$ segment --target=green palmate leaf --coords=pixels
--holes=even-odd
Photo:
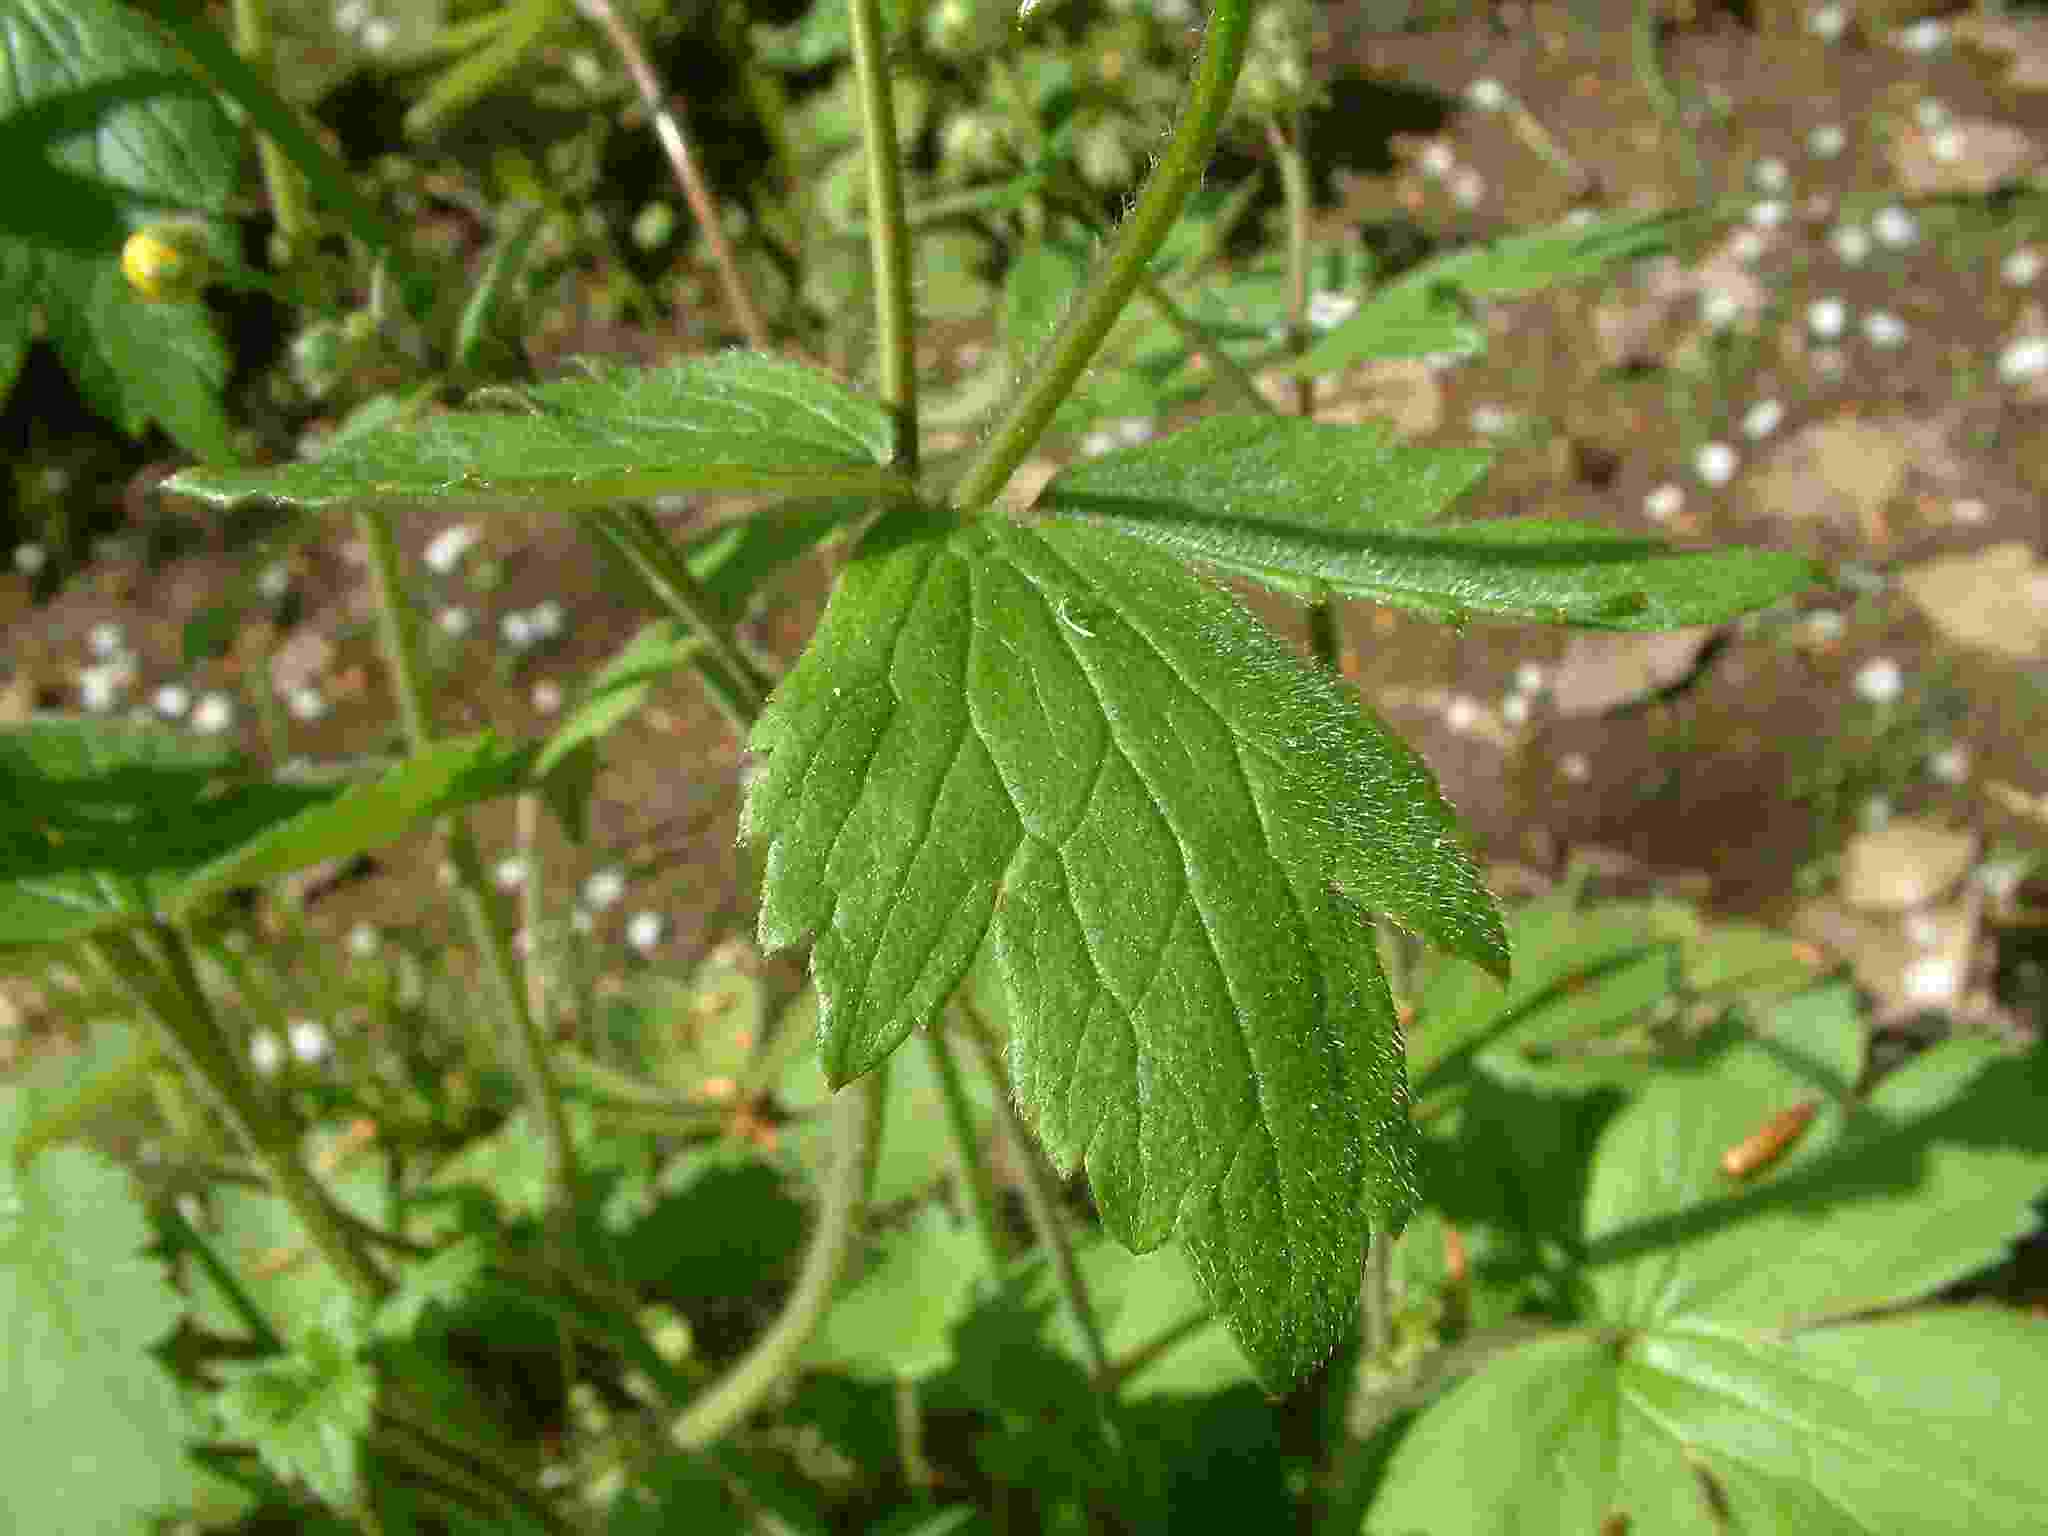
[[[2038,1529],[2048,1506],[2048,1481],[2033,1430],[2048,1403],[2048,1333],[2034,1320],[1989,1308],[1932,1311],[1805,1333],[1783,1342],[1745,1333],[1686,1329],[1631,1338],[1575,1332],[1524,1347],[1467,1382],[1412,1429],[1398,1451],[1365,1528],[1376,1536],[1428,1530],[1506,1536],[1582,1536],[1621,1514],[1630,1536],[1713,1536],[1730,1531],[1821,1533],[1825,1536],[1892,1536]]]
[[[1322,1357],[1347,1322],[1367,1220],[1397,1227],[1410,1203],[1405,1101],[1389,1003],[1363,914],[1379,910],[1495,971],[1506,970],[1502,928],[1425,766],[1326,674],[1307,668],[1233,602],[1160,554],[1094,529],[983,522],[941,535],[905,521],[877,528],[842,577],[810,649],[773,698],[752,739],[763,761],[748,793],[743,830],[767,852],[760,934],[770,948],[814,937],[822,1065],[835,1083],[869,1070],[942,1007],[987,939],[1009,1000],[1015,1089],[1058,1167],[1086,1166],[1111,1233],[1141,1251],[1179,1231],[1207,1290],[1266,1379],[1285,1380]]]
[[[1160,441],[1071,466],[1049,483],[1035,504],[1039,511],[1104,527],[1281,589],[1307,594],[1326,589],[1461,622],[1475,614],[1607,629],[1656,630],[1717,621],[1782,599],[1825,579],[1818,564],[1795,554],[1749,550],[1679,551],[1663,543],[1580,523],[1527,519],[1448,523],[1430,521],[1485,471],[1483,453],[1401,445],[1386,428],[1333,426],[1295,420],[1225,415]]]
[[[211,1401],[226,1433],[253,1446],[270,1469],[282,1479],[300,1482],[329,1504],[345,1508],[355,1499],[360,1482],[360,1443],[370,1429],[376,1394],[375,1374],[349,1341],[323,1327],[302,1332],[292,1354],[236,1371]]]
[[[1766,1031],[1725,1051],[1705,1070],[1660,1078],[1602,1132],[1584,1202],[1583,1255],[1595,1327],[1525,1346],[1489,1367],[1420,1420],[1397,1451],[1368,1530],[1586,1532],[1618,1513],[1634,1536],[1756,1530],[1892,1533],[2033,1529],[2048,1510],[2048,1467],[2017,1438],[2048,1413],[2048,1330],[1994,1309],[1931,1311],[1860,1324],[1827,1323],[1908,1302],[1998,1261],[2038,1220],[2029,1207],[2048,1183],[2048,1132],[2039,1115],[2044,1064],[1963,1040],[1936,1047],[1856,1101],[1863,1029],[1846,987],[1793,997],[1772,1011]],[[1813,1120],[1779,1159],[1738,1182],[1721,1159],[1783,1109],[1812,1104]]]
[[[1450,253],[1424,263],[1373,293],[1351,317],[1324,335],[1297,363],[1296,371],[1320,375],[1365,359],[1421,356],[1434,354],[1473,355],[1485,349],[1486,332],[1470,310],[1470,299],[1510,297],[1593,276],[1620,264],[1664,251],[1695,217],[1687,214],[1643,216],[1619,214],[1585,223],[1565,223]]]
[[[491,1253],[489,1244],[479,1236],[455,1240],[432,1256],[405,1269],[397,1289],[379,1308],[373,1323],[379,1336],[403,1336],[419,1332],[423,1323],[437,1310],[451,1310],[481,1289],[488,1276]]]
[[[233,125],[176,54],[135,12],[110,0],[0,0],[0,158],[17,182],[0,221],[0,389],[10,382],[39,305],[52,341],[95,408],[131,435],[158,420],[189,450],[219,458],[230,456],[228,424],[219,399],[228,356],[196,304],[150,304],[130,290],[118,267],[122,243],[129,232],[165,214],[218,215],[236,186],[240,151]]]
[[[837,1369],[858,1377],[883,1381],[921,1379],[943,1369],[951,1357],[951,1329],[967,1311],[983,1269],[978,1243],[964,1227],[956,1227],[933,1207],[926,1207],[905,1231],[890,1235],[867,1271],[853,1279],[833,1303],[805,1351],[806,1362],[816,1367]]]
[[[877,492],[900,488],[900,478],[884,467],[890,455],[889,419],[879,406],[796,364],[753,354],[733,353],[654,371],[593,366],[588,374],[523,390],[486,392],[475,410],[433,417],[408,428],[358,437],[313,461],[261,471],[191,470],[172,478],[166,488],[217,503],[265,498],[312,507],[359,503],[438,503],[494,508],[522,505],[560,511],[670,493],[698,491],[755,491],[796,495]]]
[[[164,1341],[177,1320],[181,1302],[159,1262],[143,1254],[152,1233],[126,1176],[97,1153],[76,1147],[49,1149],[28,1169],[16,1169],[12,1151],[29,1092],[0,1085],[0,1400],[8,1406],[5,1460],[9,1475],[0,1478],[0,1527],[14,1531],[124,1530],[189,1499],[194,1481],[182,1455],[188,1420],[175,1386],[149,1351]]]

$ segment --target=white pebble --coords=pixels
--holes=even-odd
[[[445,528],[430,541],[424,553],[425,563],[436,573],[444,576],[452,574],[472,548],[481,540],[480,532],[474,525],[456,524]]]
[[[1704,444],[1695,454],[1695,469],[1702,481],[1711,486],[1719,487],[1727,484],[1734,476],[1739,466],[1739,456],[1734,448],[1727,443],[1716,440]]]
[[[593,912],[602,912],[616,905],[622,898],[626,889],[626,881],[623,872],[615,868],[604,868],[591,873],[585,880],[582,887],[582,903]]]
[[[235,724],[236,712],[233,700],[226,694],[216,691],[208,693],[199,699],[192,712],[191,727],[197,733],[210,736],[224,734]]]
[[[2001,265],[2001,278],[2008,286],[2023,287],[2032,285],[2040,275],[2043,268],[2043,259],[2040,251],[2034,247],[2022,246],[2009,253]]]
[[[1857,695],[1866,702],[1882,705],[1896,701],[1903,691],[1903,673],[1897,662],[1887,657],[1879,657],[1865,664],[1855,675],[1853,686]]]
[[[1644,513],[1651,521],[1659,523],[1667,522],[1678,516],[1684,507],[1685,493],[1679,485],[1667,482],[1656,487],[1646,494],[1643,504]]]
[[[1781,402],[1774,398],[1757,401],[1743,417],[1742,432],[1752,440],[1760,440],[1769,436],[1781,425],[1785,414]]]
[[[1830,123],[1817,126],[1807,135],[1806,146],[1810,155],[1818,159],[1831,159],[1841,154],[1846,147],[1847,137],[1845,129],[1839,124]]]
[[[1998,369],[2000,379],[2009,384],[2017,384],[2037,378],[2048,371],[2048,335],[2034,334],[2017,339],[2004,348],[1999,358]]]
[[[1895,314],[1889,311],[1873,311],[1862,319],[1862,332],[1867,342],[1878,349],[1891,350],[1903,345],[1907,332],[1904,322]]]
[[[1839,226],[1829,235],[1830,246],[1837,258],[1845,265],[1853,267],[1862,265],[1871,253],[1873,243],[1870,234],[1860,225],[1849,224]]]
[[[1871,231],[1878,242],[1892,249],[1905,249],[1918,241],[1920,230],[1918,221],[1912,213],[1901,205],[1891,204],[1879,210],[1871,219]]]
[[[1840,337],[1847,327],[1847,307],[1841,299],[1833,296],[1812,301],[1807,310],[1807,326],[1814,336],[1823,340],[1832,340]]]
[[[640,911],[629,921],[626,934],[628,944],[643,955],[652,951],[662,942],[666,929],[665,920],[660,914],[652,911]]]

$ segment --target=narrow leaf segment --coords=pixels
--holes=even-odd
[[[1502,927],[1426,767],[1326,674],[1307,668],[1238,606],[1165,555],[1088,527],[1025,528],[993,519],[941,534],[903,515],[880,524],[843,576],[816,638],[759,723],[743,831],[767,851],[760,936],[772,948],[815,936],[822,1064],[835,1084],[867,1072],[938,1012],[987,940],[1012,1013],[1011,1066],[1020,1101],[1058,1167],[1086,1166],[1109,1231],[1140,1252],[1179,1232],[1209,1293],[1267,1382],[1283,1383],[1320,1361],[1348,1323],[1368,1222],[1398,1228],[1412,1203],[1405,1086],[1390,1004],[1364,914],[1382,911],[1497,973],[1507,966]]]
[[[1403,445],[1380,426],[1347,427],[1261,417],[1215,417],[1160,442],[1075,464],[1052,481],[1035,503],[1040,512],[1108,529],[1276,588],[1307,595],[1326,589],[1459,622],[1476,615],[1608,629],[1657,630],[1722,620],[1789,596],[1824,579],[1819,565],[1793,553],[1741,549],[1693,551],[1583,523],[1524,518],[1447,523],[1434,520],[1484,473],[1488,459],[1479,451]]]
[[[890,419],[880,407],[803,366],[742,352],[662,370],[591,367],[588,374],[523,390],[489,392],[475,403],[496,408],[437,416],[408,429],[364,435],[311,462],[258,471],[195,469],[172,478],[170,490],[220,504],[261,497],[314,508],[344,504],[429,502],[497,508],[518,505],[563,511],[677,492],[732,491],[797,495],[879,493],[901,487],[901,476],[886,468],[891,450]]]

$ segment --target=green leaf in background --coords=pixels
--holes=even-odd
[[[416,1333],[435,1310],[451,1310],[482,1287],[489,1271],[490,1245],[480,1237],[469,1237],[452,1242],[431,1256],[403,1268],[397,1290],[379,1306],[374,1327],[379,1336],[402,1336]]]
[[[229,425],[220,400],[229,358],[199,304],[150,304],[130,289],[118,266],[122,243],[131,231],[164,215],[220,215],[236,187],[240,164],[239,136],[224,112],[144,19],[113,0],[0,0],[0,159],[12,179],[6,212],[0,214],[0,391],[12,380],[40,306],[49,337],[94,408],[132,436],[158,421],[190,452],[218,460],[232,457]]]
[[[1348,1322],[1367,1222],[1397,1227],[1411,1204],[1405,1100],[1391,1012],[1363,913],[1379,910],[1497,972],[1507,959],[1499,920],[1426,768],[1327,674],[1309,669],[1231,600],[1159,553],[1089,528],[1022,528],[996,519],[931,539],[878,528],[843,575],[809,651],[777,692],[751,740],[763,762],[749,789],[742,829],[767,855],[760,938],[771,949],[813,936],[823,1070],[836,1083],[870,1070],[940,1009],[988,939],[1009,999],[1011,1068],[1019,1099],[1058,1168],[1086,1167],[1111,1234],[1142,1251],[1180,1232],[1208,1292],[1267,1381],[1285,1381],[1322,1359]]]
[[[789,500],[707,531],[694,541],[688,555],[689,570],[716,604],[719,615],[727,624],[739,623],[774,575],[841,529],[861,520],[873,507],[869,500],[853,496]]]
[[[1318,340],[1295,366],[1298,373],[1329,373],[1361,360],[1444,354],[1470,356],[1485,349],[1485,329],[1471,314],[1469,300],[1510,297],[1597,275],[1620,264],[1662,252],[1696,217],[1686,214],[1612,215],[1587,222],[1568,222],[1453,252],[1426,262],[1367,296],[1356,313]]]
[[[1864,1032],[1850,990],[1809,991],[1772,1009],[1757,1034],[1726,1049],[1704,1070],[1663,1074],[1606,1125],[1584,1201],[1582,1256],[1592,1313],[1584,1327],[1514,1349],[1428,1411],[1400,1443],[1368,1531],[1583,1532],[1623,1513],[1632,1536],[1748,1530],[1911,1533],[2034,1529],[2048,1510],[2048,1464],[2022,1444],[2048,1412],[2048,1331],[2035,1320],[1989,1308],[1940,1309],[1863,1322],[1829,1323],[1910,1302],[1998,1261],[2039,1222],[2030,1205],[2048,1185],[2048,1129],[2040,1117],[2045,1062],[1960,1039],[1933,1048],[1855,1099]],[[1740,1181],[1723,1171],[1722,1156],[1781,1110],[1812,1103],[1813,1121],[1777,1162]]]
[[[656,682],[689,660],[701,643],[674,620],[657,620],[645,626],[589,680],[579,701],[545,743],[535,764],[535,773],[544,776],[582,746],[600,741],[642,709]]]
[[[659,370],[591,366],[587,376],[478,396],[475,409],[435,416],[407,428],[362,436],[309,462],[256,471],[189,470],[167,480],[165,489],[221,505],[262,498],[315,508],[369,502],[503,510],[516,505],[558,511],[694,491],[757,491],[792,495],[880,492],[901,488],[900,478],[884,467],[891,451],[888,418],[878,405],[799,365],[754,354],[730,353]]]
[[[346,1509],[356,1498],[360,1480],[361,1442],[370,1429],[377,1390],[374,1371],[357,1353],[351,1342],[324,1326],[302,1331],[291,1354],[229,1371],[227,1383],[211,1400],[225,1433],[254,1447],[267,1467],[283,1480],[299,1482],[330,1505]]]
[[[921,1379],[942,1370],[951,1358],[951,1329],[969,1308],[984,1264],[973,1233],[955,1224],[932,1206],[925,1206],[904,1230],[887,1235],[869,1267],[843,1286],[806,1349],[805,1360],[812,1367],[835,1369],[860,1378],[884,1381]]]
[[[1461,623],[1474,615],[1622,630],[1657,630],[1714,622],[1778,601],[1825,579],[1816,562],[1788,553],[1737,549],[1690,552],[1589,524],[1527,518],[1448,524],[1430,521],[1485,472],[1487,456],[1473,451],[1405,446],[1381,426],[1352,427],[1249,416],[1221,416],[1159,441],[1075,464],[1052,480],[1035,503],[1039,511],[1102,527],[1304,596],[1324,588]]]
[[[193,1495],[193,1473],[183,1455],[189,1420],[174,1382],[150,1353],[174,1328],[182,1305],[161,1264],[143,1252],[154,1236],[126,1175],[95,1151],[66,1145],[46,1151],[27,1169],[16,1168],[12,1149],[35,1095],[18,1084],[0,1085],[0,1401],[8,1405],[4,1477],[0,1477],[0,1528],[21,1531],[122,1531],[185,1503]]]

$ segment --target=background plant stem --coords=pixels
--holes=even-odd
[[[1015,396],[999,414],[995,428],[950,494],[953,507],[971,511],[992,503],[1042,435],[1115,322],[1205,170],[1236,86],[1249,32],[1251,0],[1216,0],[1198,64],[1169,145],[1148,179],[1132,213]]]
[[[891,83],[888,71],[879,0],[848,0],[853,54],[863,125],[862,140],[868,200],[868,232],[880,359],[880,394],[894,421],[894,464],[906,470],[915,470],[919,452],[909,233],[904,201]]]
[[[576,1157],[565,1110],[543,1034],[530,1006],[508,926],[490,888],[467,819],[454,814],[445,821],[446,853],[454,872],[456,893],[480,961],[488,973],[503,1017],[509,1025],[515,1063],[546,1145],[551,1209],[565,1213],[572,1207],[577,1181]],[[418,653],[415,618],[403,587],[399,553],[388,512],[369,506],[357,514],[358,527],[366,545],[377,591],[381,642],[411,751],[421,752],[433,742],[433,721]]]
[[[970,1223],[983,1251],[984,1266],[992,1284],[1001,1276],[1006,1257],[992,1181],[976,1129],[957,1058],[943,1029],[934,1028],[923,1032],[922,1039],[939,1080],[950,1135],[959,1167],[962,1199],[967,1208]]]
[[[259,163],[276,228],[272,254],[278,266],[289,266],[301,250],[303,240],[312,227],[303,182],[285,149],[269,133],[259,133],[257,145]],[[239,54],[257,76],[267,82],[274,80],[273,57],[274,48],[268,0],[234,0],[235,43]]]

